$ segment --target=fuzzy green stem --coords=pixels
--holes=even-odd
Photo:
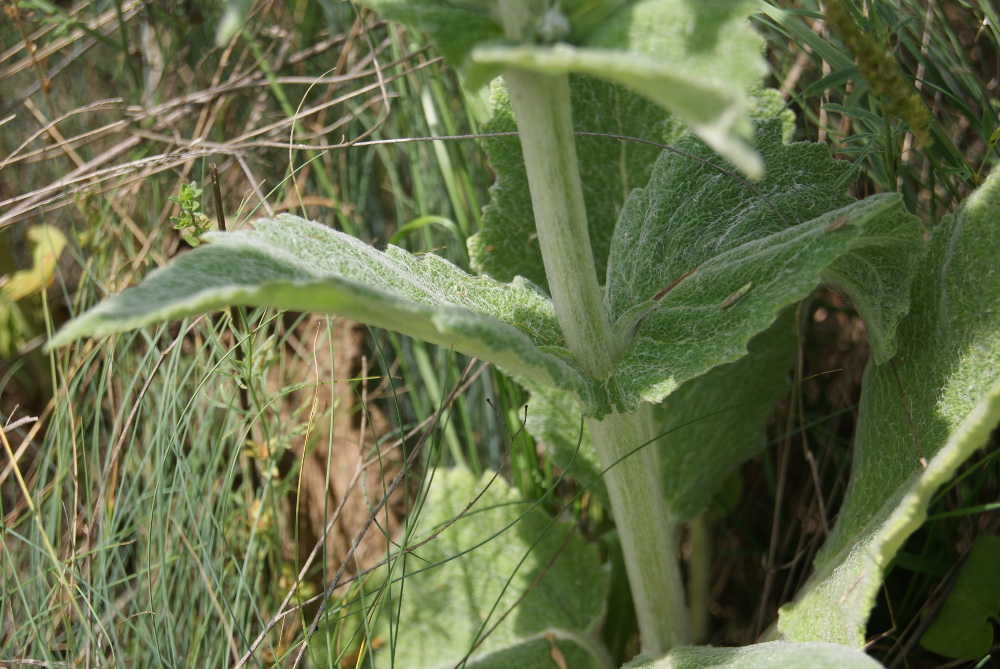
[[[568,77],[544,75],[509,69],[504,75],[520,135],[540,247],[553,304],[568,347],[582,367],[597,379],[608,378],[614,369],[613,333],[605,310],[593,258],[573,136]],[[588,420],[590,433],[603,467],[607,469],[606,481],[619,534],[645,653],[659,657],[675,646],[691,642],[677,553],[677,523],[668,516],[660,481],[660,471],[656,450],[652,445],[624,458],[648,439],[647,415],[645,411],[634,414],[611,414],[603,420]]]
[[[690,623],[684,600],[684,588],[678,558],[678,524],[668,513],[660,482],[660,471],[656,449],[652,444],[630,455],[633,450],[648,440],[641,414],[613,414],[600,421],[588,419],[588,426],[603,469],[611,467],[605,477],[625,562],[639,626],[643,653],[656,657],[664,655],[673,647],[691,643]]]
[[[504,75],[518,127],[536,223],[536,230],[555,312],[567,344],[583,368],[597,378],[605,378],[611,373],[613,366],[611,351],[612,331],[605,311],[592,253],[573,133],[568,78],[565,74],[553,76],[518,70],[507,70]]]

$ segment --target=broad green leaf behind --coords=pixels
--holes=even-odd
[[[789,311],[748,343],[749,354],[732,363],[722,365],[684,383],[655,408],[654,434],[664,435],[651,446],[657,448],[668,509],[674,518],[683,521],[694,518],[707,507],[720,486],[734,469],[764,448],[764,426],[778,399],[788,390],[788,371],[797,343]],[[602,471],[585,423],[582,427],[579,406],[573,395],[557,389],[533,387],[527,424],[530,433],[545,446],[551,458],[565,473],[590,491],[608,509],[610,505],[601,475]]]
[[[465,71],[472,86],[481,85],[507,68],[523,69],[545,74],[583,73],[630,89],[675,114],[718,153],[754,179],[762,175],[762,162],[745,140],[753,133],[747,117],[750,106],[745,92],[761,80],[766,71],[761,39],[750,27],[746,17],[750,5],[739,2],[688,2],[684,0],[638,0],[618,3],[612,11],[605,12],[598,26],[575,30],[576,41],[547,44],[480,44],[470,52]]]
[[[994,623],[1000,616],[1000,537],[992,535],[981,535],[975,540],[952,588],[931,625],[921,637],[920,644],[925,648],[942,656],[973,661],[987,656],[994,643]]]
[[[566,2],[566,6],[525,0],[502,0],[535,14],[517,35],[506,34],[502,26],[504,11],[500,3],[488,0],[461,2],[442,0],[368,0],[364,3],[387,17],[427,32],[452,66],[461,70],[470,89],[478,89],[511,67],[546,74],[585,74],[628,88],[679,117],[720,154],[755,179],[762,175],[760,159],[746,141],[752,130],[746,116],[750,108],[745,92],[758,83],[766,72],[761,38],[752,30],[746,17],[752,6],[744,2],[690,2],[686,0],[627,0],[611,3]]]
[[[498,478],[468,513],[406,559],[407,576],[393,587],[393,601],[398,610],[394,658],[395,666],[415,668],[456,666],[482,640],[466,667],[502,667],[551,668],[554,648],[574,667],[605,669],[608,663],[592,637],[603,613],[607,575],[598,561],[595,546],[585,544],[568,523],[554,523],[542,510],[519,498],[515,491]],[[468,470],[437,470],[414,539],[422,540],[458,515],[490,481],[489,473],[478,480]],[[484,632],[499,624],[483,641]]]
[[[657,432],[665,434],[658,443],[664,490],[671,513],[680,520],[689,521],[707,508],[713,497],[734,469],[764,449],[766,444],[764,428],[778,400],[788,392],[791,365],[797,346],[793,316],[794,308],[790,308],[777,319],[773,325],[750,340],[747,346],[749,353],[735,362],[720,366],[683,384],[656,407],[655,416],[659,419]]]

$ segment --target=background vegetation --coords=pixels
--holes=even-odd
[[[475,471],[500,467],[526,498],[541,499],[555,479],[542,451],[521,431],[523,393],[499,373],[432,347],[325,319],[239,310],[42,354],[39,346],[59,324],[187,248],[175,199],[187,183],[201,188],[187,212],[207,225],[237,227],[260,215],[289,210],[382,244],[391,241],[416,252],[433,249],[466,268],[465,243],[487,198],[489,175],[474,139],[382,144],[371,140],[449,136],[477,131],[455,79],[421,41],[353,5],[322,0],[257,0],[232,40],[217,48],[216,31],[226,12],[225,2],[100,1],[72,3],[6,2],[0,58],[0,276],[0,420],[12,426],[0,462],[0,658],[61,665],[224,666],[244,659],[251,665],[291,664],[307,639],[310,650],[354,667],[366,651],[353,636],[360,607],[358,580],[335,589],[319,634],[307,636],[323,592],[343,564],[349,576],[373,566],[420,508],[419,490],[437,463],[465,463]],[[829,142],[832,152],[856,161],[858,195],[897,189],[931,229],[997,162],[1000,17],[991,2],[874,2],[843,3],[841,15],[824,14],[816,2],[773,3],[753,19],[769,40],[772,80],[799,120],[797,138]],[[769,428],[774,447],[744,468],[683,547],[707,540],[713,553],[710,641],[717,645],[748,643],[775,620],[777,608],[799,587],[836,514],[849,472],[853,412],[866,356],[865,327],[837,296],[821,291],[798,311],[801,346],[791,389]],[[897,560],[869,629],[870,652],[889,666],[945,666],[916,643],[973,538],[1000,531],[1000,470],[996,446],[968,463]],[[604,509],[586,496],[565,509],[614,565],[606,641],[618,659],[636,651],[628,590]],[[66,250],[31,242],[43,224],[62,232]],[[575,492],[569,482],[546,500],[550,511],[561,511]],[[225,221],[219,221],[209,165],[216,165]],[[901,124],[895,103],[911,114],[927,109],[927,137],[912,114]],[[400,474],[390,505],[375,504]],[[354,536],[367,532],[365,543],[348,556]]]

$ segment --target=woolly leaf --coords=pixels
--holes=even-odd
[[[661,149],[643,141],[670,145],[681,137],[685,127],[659,107],[625,88],[584,76],[571,76],[570,82],[577,156],[588,219],[588,229],[598,277],[605,277],[612,236],[624,204],[632,190],[646,185]],[[473,268],[499,280],[509,281],[520,275],[547,289],[547,284],[540,249],[537,242],[534,216],[519,140],[516,136],[484,138],[484,147],[496,176],[489,203],[484,209],[479,232],[468,240]],[[758,87],[751,92],[754,104],[749,116],[760,121],[780,119],[782,141],[787,141],[794,128],[794,116],[786,110],[778,92]],[[493,84],[491,98],[492,116],[483,129],[488,133],[509,133],[518,130],[502,80]],[[725,164],[713,153],[700,146],[698,156],[716,165]],[[581,134],[609,132],[631,139],[623,141]],[[689,138],[680,149],[688,148],[693,141]],[[829,165],[829,157],[821,157],[822,163]]]
[[[486,277],[472,277],[436,255],[414,256],[392,245],[384,253],[325,226],[285,214],[275,219],[255,221],[256,230],[205,235],[210,243],[182,255],[167,266],[151,273],[142,284],[106,301],[66,325],[49,343],[50,348],[84,336],[99,336],[235,305],[261,306],[337,314],[371,325],[388,328],[495,363],[511,372],[537,382],[568,388],[586,400],[596,396],[560,345],[561,335],[549,299],[524,279],[504,285]]]
[[[655,433],[663,436],[656,441],[668,508],[674,518],[689,521],[704,509],[732,471],[765,447],[763,428],[777,401],[787,389],[789,367],[796,345],[790,311],[748,343],[749,355],[685,382],[655,409]],[[585,486],[607,508],[609,503],[600,465],[577,402],[571,394],[552,388],[533,388],[527,425],[530,432],[547,450],[554,463],[581,486]]]
[[[799,669],[806,666],[812,669],[876,669],[882,666],[877,661],[854,649],[827,643],[803,643],[771,642],[739,648],[685,647],[675,649],[660,660],[638,659],[626,664],[622,669],[731,669]]]
[[[808,144],[782,145],[779,123],[763,124],[758,141],[769,167],[768,177],[753,188],[681,155],[662,154],[647,187],[633,193],[623,211],[612,242],[606,299],[622,352],[618,367],[607,385],[610,401],[620,411],[629,411],[640,401],[658,402],[686,380],[744,356],[748,339],[767,328],[782,309],[806,296],[823,279],[848,293],[870,326],[876,359],[886,359],[893,351],[892,336],[898,319],[906,312],[914,260],[924,250],[917,219],[905,213],[897,195],[876,196],[831,212],[849,201],[837,185],[845,167],[829,159],[824,147]],[[689,148],[694,155],[703,154],[709,150],[695,141]]]
[[[792,318],[794,309],[789,309],[769,328],[752,339],[747,346],[749,354],[732,363],[720,366],[684,383],[658,406],[655,414],[658,419],[657,433],[664,435],[658,442],[664,489],[669,509],[674,517],[685,521],[693,519],[707,507],[716,493],[735,468],[765,448],[764,427],[777,402],[788,391],[789,371],[797,344]]]
[[[775,120],[759,125],[756,143],[767,164],[767,177],[751,185],[714,167],[719,158],[702,142],[688,133],[674,145],[689,156],[666,152],[660,156],[647,185],[630,196],[616,228],[610,251],[607,303],[612,321],[634,306],[644,303],[674,280],[723,253],[783,231],[853,202],[839,182],[851,167],[847,162],[833,160],[826,145],[807,142],[783,144],[783,126]]]
[[[993,645],[994,636],[993,621],[1000,619],[1000,570],[996,569],[1000,562],[1000,537],[989,535],[980,535],[974,542],[954,586],[931,625],[921,637],[920,642],[923,647],[940,655],[957,659],[976,660],[986,656]]]
[[[887,566],[909,535],[923,523],[930,498],[965,459],[984,444],[1000,418],[1000,274],[995,269],[1000,250],[1000,174],[995,173],[933,232],[929,253],[918,266],[910,314],[899,324],[897,354],[892,363],[868,364],[860,403],[851,483],[833,532],[814,562],[816,571],[793,605],[782,608],[778,628],[783,637],[796,640],[820,640],[862,646],[866,622]]]
[[[367,4],[386,16],[428,32],[452,66],[461,68],[470,87],[476,90],[507,69],[514,68],[548,74],[583,73],[630,89],[678,116],[721,155],[755,179],[761,175],[761,161],[746,142],[751,130],[744,116],[749,108],[745,92],[759,82],[766,71],[761,38],[752,30],[746,18],[751,5],[743,2],[689,2],[685,0],[626,0],[610,3],[566,3],[564,7],[543,2],[509,2],[526,12],[519,26],[506,25],[501,4],[492,2],[435,0],[367,0]]]
[[[610,501],[602,476],[602,470],[587,425],[582,419],[579,403],[572,394],[553,388],[531,386],[530,408],[526,424],[528,431],[546,450],[553,462],[568,476],[595,496],[605,508],[610,508]]]

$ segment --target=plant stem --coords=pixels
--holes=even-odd
[[[652,444],[628,456],[636,447],[648,441],[641,413],[635,414],[613,414],[600,421],[588,419],[588,426],[603,469],[608,470],[605,479],[622,548],[640,631],[643,652],[654,657],[662,656],[675,646],[691,643],[690,623],[684,600],[684,590],[678,559],[678,523],[669,516],[661,486],[657,451]]]
[[[573,135],[568,78],[565,74],[553,76],[512,69],[503,73],[517,123],[528,179],[537,232],[550,293],[567,345],[583,368],[596,378],[606,378],[614,367],[611,354],[612,331],[605,310],[594,263]]]
[[[707,511],[702,513],[689,523],[688,534],[691,550],[688,568],[687,588],[692,641],[696,644],[706,644],[709,639],[709,611],[708,606],[711,587],[711,566],[712,552],[710,526]]]
[[[545,75],[511,69],[504,73],[520,136],[539,241],[552,300],[568,347],[585,370],[598,379],[607,379],[614,370],[612,330],[604,306],[593,258],[573,136],[568,77]],[[606,479],[636,609],[644,652],[659,657],[677,645],[691,642],[677,555],[677,524],[668,515],[660,481],[660,470],[655,447],[644,448],[624,458],[648,439],[647,413],[643,410],[634,414],[612,414],[600,421],[589,419],[589,431],[603,467],[608,470]]]

